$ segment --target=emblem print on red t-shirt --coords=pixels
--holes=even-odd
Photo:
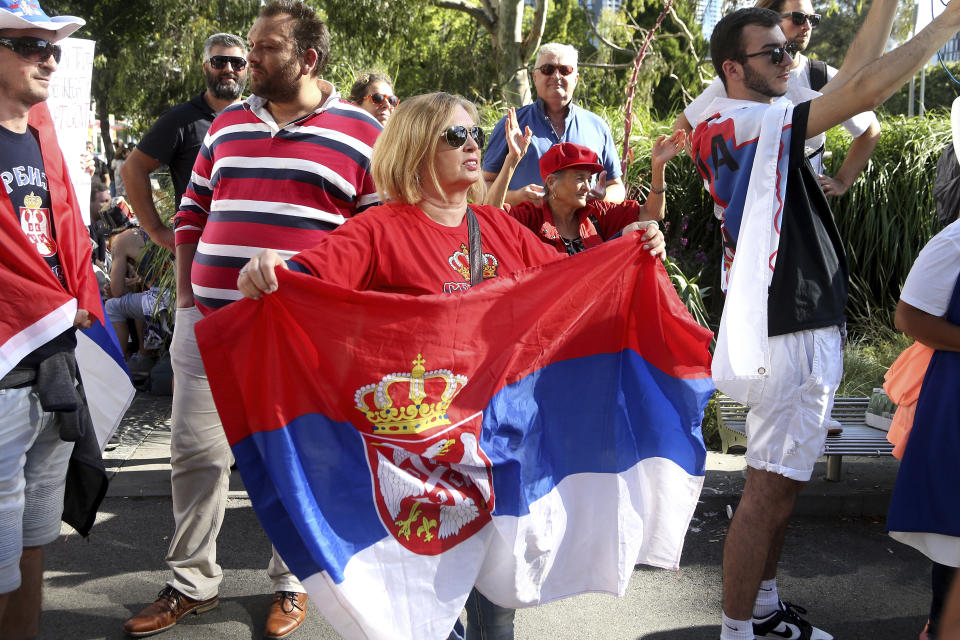
[[[467,291],[470,287],[470,272],[468,248],[465,244],[461,243],[459,250],[455,251],[448,259],[450,266],[464,278],[465,282],[445,282],[443,289],[444,293],[452,293],[458,291]],[[483,279],[487,279],[496,277],[499,264],[498,260],[493,254],[487,253],[482,253]]]
[[[48,258],[57,254],[57,243],[52,239],[50,220],[50,210],[46,208],[41,208],[42,198],[32,193],[24,198],[24,205],[19,210],[22,229],[30,242],[35,246],[42,257]]]

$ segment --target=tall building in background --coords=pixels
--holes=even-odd
[[[713,29],[722,16],[722,9],[726,0],[698,0],[697,4],[696,15],[697,20],[701,24],[703,37],[709,41]]]
[[[957,34],[942,47],[940,51],[940,55],[945,62],[955,62],[960,61],[960,34]]]

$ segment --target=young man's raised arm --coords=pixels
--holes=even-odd
[[[858,113],[873,109],[884,102],[901,86],[941,47],[960,29],[960,1],[954,0],[948,4],[944,12],[907,43],[866,65],[847,82],[811,102],[806,136],[811,137],[825,131]]]

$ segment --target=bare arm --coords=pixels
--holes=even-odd
[[[606,183],[606,191],[604,195],[603,200],[614,203],[622,203],[626,196],[626,192],[625,187],[621,178],[617,178]]]
[[[191,270],[197,247],[197,243],[185,243],[176,246],[175,253],[175,260],[177,280],[176,284],[177,296],[177,308],[183,308],[191,307],[195,304],[192,292],[191,277]]]
[[[842,165],[833,178],[825,175],[817,176],[826,196],[841,196],[851,187],[866,165],[879,140],[880,132],[880,123],[874,120],[865,132],[852,141]]]
[[[908,304],[901,300],[898,303],[895,315],[895,324],[896,328],[924,344],[934,349],[960,351],[960,325],[956,325],[941,317],[934,316]]]
[[[160,162],[137,149],[133,150],[122,166],[120,171],[125,183],[128,199],[141,225],[155,243],[174,251],[174,235],[172,230],[163,224],[154,204],[149,174],[161,166]]]
[[[865,66],[882,55],[890,34],[895,16],[898,0],[874,0],[864,21],[850,45],[840,69],[834,78],[822,89],[822,93],[827,93],[845,84],[848,80]]]
[[[655,142],[651,154],[651,189],[644,204],[645,215],[641,220],[663,220],[665,213],[665,167],[668,161],[674,157],[685,147],[686,135],[683,130],[676,130],[671,136],[661,135]]]
[[[829,129],[858,113],[873,109],[887,99],[902,85],[945,43],[960,29],[960,2],[950,2],[943,13],[907,43],[872,62],[857,73],[849,82],[811,102],[806,137],[810,138]]]
[[[128,229],[117,236],[114,240],[111,251],[113,260],[111,268],[109,289],[112,297],[119,297],[130,291],[126,281],[128,270],[128,259],[137,260],[144,247],[144,243],[134,229]]]
[[[516,168],[528,149],[532,138],[532,130],[526,126],[525,131],[521,133],[514,108],[509,108],[505,124],[505,132],[508,152],[500,171],[492,181],[488,181],[487,177],[493,174],[484,171],[484,179],[487,184],[487,192],[483,203],[492,205],[498,208],[503,208],[507,192],[507,188]]]

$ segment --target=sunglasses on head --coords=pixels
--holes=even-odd
[[[563,77],[572,74],[574,71],[574,67],[570,65],[557,65],[548,63],[540,66],[533,69],[539,71],[543,74],[549,76],[553,75],[558,70]]]
[[[456,125],[448,128],[441,133],[448,145],[453,148],[460,148],[466,143],[468,136],[473,138],[478,147],[483,148],[485,141],[485,135],[483,131],[479,126],[467,127]]]
[[[217,70],[223,70],[228,62],[235,71],[241,71],[246,67],[247,63],[245,58],[236,56],[214,55],[209,58],[208,61],[211,67]]]
[[[40,63],[46,61],[51,55],[58,64],[60,61],[62,52],[61,47],[46,40],[30,37],[18,37],[16,38],[0,38],[0,45],[9,49],[28,61],[36,63]]]
[[[378,93],[374,93],[364,97],[364,100],[368,100],[376,105],[381,105],[385,101],[394,107],[398,104],[399,100],[398,96]]]
[[[744,54],[744,58],[749,58],[768,55],[773,65],[780,65],[785,55],[793,56],[790,52],[789,45],[777,47],[750,54]]]
[[[821,18],[821,14],[808,14],[798,11],[792,11],[780,15],[781,18],[785,18],[789,17],[795,26],[802,26],[806,21],[811,28],[816,28],[820,24]]]

